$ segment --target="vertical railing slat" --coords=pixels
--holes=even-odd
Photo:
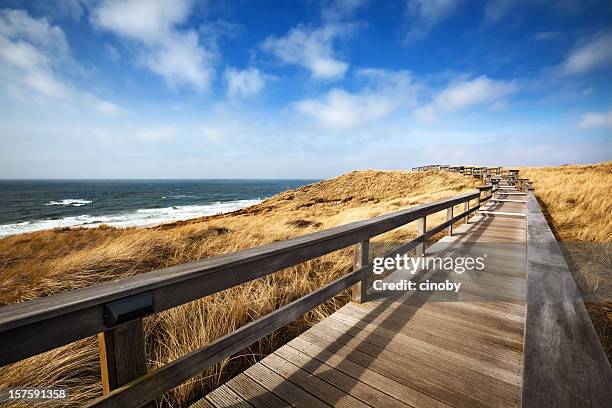
[[[147,373],[147,369],[145,353],[145,343],[143,323],[143,319],[138,319],[120,325],[113,329],[102,333],[98,334],[103,391],[106,394],[119,387]]]
[[[367,265],[369,260],[369,240],[365,240],[354,245],[354,253],[353,270],[355,271],[360,269]],[[367,295],[367,281],[368,277],[366,273],[364,272],[359,282],[352,286],[352,299],[354,302],[361,303],[365,302]]]
[[[419,236],[424,234],[426,231],[426,217],[423,217],[418,219],[418,223],[417,232]],[[417,256],[421,256],[425,255],[425,241],[424,241],[416,247],[416,254]]]

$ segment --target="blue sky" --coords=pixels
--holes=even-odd
[[[211,1],[183,0],[67,0],[32,2],[0,1],[0,178],[326,178],[359,168],[402,169],[429,163],[500,165],[550,165],[612,161],[612,2],[606,1],[495,0],[491,1],[431,0],[376,1],[372,0]]]

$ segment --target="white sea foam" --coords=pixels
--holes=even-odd
[[[205,205],[193,205],[148,209],[141,209],[125,213],[98,216],[86,215],[70,216],[58,219],[48,219],[10,224],[0,225],[0,237],[16,234],[56,228],[75,227],[97,227],[103,224],[119,227],[147,226],[176,221],[229,212],[260,203],[261,199],[240,200],[225,202],[218,202]]]
[[[64,199],[60,201],[50,201],[44,205],[48,206],[53,205],[75,206],[81,206],[86,205],[92,203],[92,201],[90,200],[78,199],[72,199],[68,198],[70,199]]]

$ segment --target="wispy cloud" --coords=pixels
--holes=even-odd
[[[349,64],[337,58],[334,48],[334,42],[349,36],[355,27],[350,24],[330,23],[321,27],[315,28],[303,25],[299,25],[290,30],[284,37],[269,36],[262,44],[262,49],[273,54],[285,63],[302,66],[310,71],[313,78],[322,79],[338,79],[343,77],[348,68]]]
[[[177,134],[177,128],[170,126],[161,126],[159,127],[154,127],[142,128],[138,129],[134,132],[136,139],[145,142],[158,142],[169,141],[173,139]]]
[[[578,123],[578,127],[584,129],[590,129],[599,128],[612,129],[612,110],[605,112],[590,112],[582,115],[580,122]]]
[[[564,75],[578,75],[605,68],[612,66],[612,33],[604,33],[580,42],[580,44],[571,50],[563,62],[559,67],[560,72]]]
[[[477,105],[488,104],[498,104],[503,103],[506,98],[517,90],[517,86],[513,81],[497,80],[491,79],[485,76],[480,76],[471,80],[463,80],[452,83],[434,97],[431,103],[421,107],[416,112],[417,119],[422,122],[429,123],[437,121],[440,115],[464,110]]]
[[[517,7],[521,6],[520,2],[521,3],[527,3],[523,2],[514,0],[492,0],[487,2],[484,9],[485,20],[488,22],[496,22],[507,16]]]
[[[402,107],[413,105],[415,100],[415,87],[409,73],[404,71],[396,72],[390,72],[382,70],[369,69],[359,71],[358,75],[368,81],[368,85],[358,92],[348,92],[343,89],[335,88],[316,98],[302,100],[295,103],[295,107],[298,112],[313,119],[318,126],[333,132],[350,130],[371,122],[379,120],[393,113]]]
[[[248,97],[256,95],[262,90],[265,85],[266,79],[264,74],[262,74],[260,70],[256,68],[249,68],[244,70],[240,70],[232,68],[227,68],[225,72],[225,79],[227,83],[227,93],[230,98],[241,97]]]
[[[214,73],[215,50],[212,46],[204,46],[200,41],[197,30],[191,29],[179,29],[180,24],[184,23],[191,13],[192,5],[191,0],[179,0],[170,2],[163,0],[131,0],[125,1],[105,0],[94,9],[91,18],[92,23],[99,28],[113,33],[142,47],[139,53],[139,62],[155,73],[163,77],[171,86],[190,85],[201,91],[207,89]]]
[[[541,31],[543,32],[538,32],[534,34],[534,38],[538,41],[548,41],[559,40],[563,38],[563,34],[561,32],[557,31]]]
[[[60,27],[53,25],[43,18],[35,19],[24,10],[1,10],[0,15],[0,77],[5,87],[22,98],[27,98],[29,93],[76,106],[84,104],[101,113],[114,114],[121,110],[111,102],[101,100],[87,92],[76,87],[68,80],[62,77],[61,72],[65,66],[76,65],[71,56],[70,47],[63,31]]]
[[[321,13],[321,17],[325,20],[331,20],[333,21],[345,19],[352,16],[355,11],[367,4],[369,0],[332,0],[323,6]]]
[[[432,28],[450,16],[457,6],[459,0],[407,0],[406,5],[406,11],[409,21],[408,20],[409,27],[405,37],[408,42],[416,41],[422,39],[428,35]]]
[[[46,19],[34,19],[23,10],[3,10],[0,14],[0,58],[2,62],[2,76],[9,80],[13,84],[19,84],[32,90],[53,98],[68,98],[70,91],[54,71],[61,60],[66,60],[69,55],[69,47],[63,32],[59,27],[50,25]]]

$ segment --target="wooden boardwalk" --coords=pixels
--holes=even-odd
[[[487,252],[486,269],[476,277],[468,273],[453,276],[454,282],[463,282],[464,286],[456,300],[434,299],[435,294],[416,292],[396,298],[390,297],[359,304],[350,303],[290,342],[197,402],[193,407],[284,407],[288,406],[389,407],[513,407],[521,404],[523,334],[525,323],[526,269],[526,247],[525,194],[500,194],[476,216],[427,249],[427,255],[478,257]],[[420,282],[426,279],[435,280],[436,271],[419,277]]]

